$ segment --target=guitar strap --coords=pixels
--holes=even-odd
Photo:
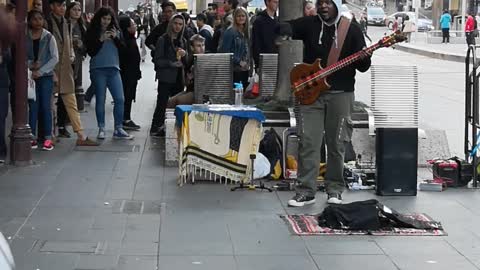
[[[328,66],[335,64],[339,59],[340,54],[343,47],[344,42],[349,29],[350,24],[350,20],[342,15],[339,24],[337,31],[337,46],[335,46],[335,42],[333,42],[330,50],[328,58],[327,65]]]

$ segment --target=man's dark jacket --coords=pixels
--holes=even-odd
[[[278,24],[278,19],[270,17],[266,10],[260,12],[255,20],[252,30],[252,52],[256,68],[259,66],[259,58],[260,54],[265,53],[278,53],[278,49],[275,43],[276,36],[275,31]]]
[[[147,47],[156,46],[158,40],[161,36],[165,34],[169,23],[170,22],[166,21],[159,24],[153,29],[147,37],[145,43]],[[154,50],[152,50],[151,54],[153,59],[155,54]]]

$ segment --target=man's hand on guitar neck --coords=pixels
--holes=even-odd
[[[372,52],[367,50],[366,51],[367,47],[364,47],[362,51],[360,51],[360,59],[362,60],[368,58],[370,58],[372,56]]]

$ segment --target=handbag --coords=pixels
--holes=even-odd
[[[36,99],[36,86],[35,81],[32,77],[32,71],[30,70],[28,70],[28,82],[27,80],[28,88],[28,95],[27,95],[29,100],[35,101]]]

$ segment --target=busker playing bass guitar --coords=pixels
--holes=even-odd
[[[287,202],[289,206],[298,207],[315,203],[315,196],[317,188],[317,178],[319,174],[321,144],[325,133],[327,149],[327,168],[325,178],[325,185],[328,203],[337,204],[342,203],[342,194],[344,190],[343,165],[344,167],[345,142],[350,141],[353,129],[351,118],[354,100],[355,71],[366,72],[371,65],[370,52],[364,51],[360,60],[330,75],[327,80],[330,89],[322,94],[310,105],[300,105],[301,120],[299,124],[298,131],[300,137],[299,154],[298,180],[300,184],[296,189],[296,195]],[[300,18],[290,22],[291,32],[293,39],[298,39],[303,41],[305,49],[304,62],[308,64],[313,64],[317,58],[322,59],[321,66],[327,66],[360,51],[366,46],[362,31],[357,23],[351,22],[340,14],[341,0],[317,0],[316,7],[319,15]],[[281,25],[286,32],[290,32],[289,26]]]

